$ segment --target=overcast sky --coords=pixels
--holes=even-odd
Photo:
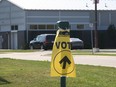
[[[94,9],[94,7],[93,0],[8,0],[19,6],[25,9],[85,9],[87,10]],[[116,0],[99,0],[98,9],[110,9],[114,10],[115,9],[116,11],[116,7],[115,3],[116,5]]]

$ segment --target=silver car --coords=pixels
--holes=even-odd
[[[78,38],[70,38],[71,45],[71,49],[79,49],[84,48],[84,44],[82,40]]]

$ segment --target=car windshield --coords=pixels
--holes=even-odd
[[[45,38],[49,41],[54,41],[55,37],[55,35],[50,35]]]

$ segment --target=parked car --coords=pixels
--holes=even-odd
[[[71,45],[71,49],[77,49],[84,48],[84,44],[82,40],[78,38],[70,38]]]
[[[55,34],[40,34],[42,35],[38,35],[37,37],[30,41],[29,45],[30,47],[30,49],[43,49],[47,50],[48,49],[52,49],[53,43],[55,38]]]
[[[48,49],[52,49],[55,38],[56,35],[54,34],[40,34],[42,35],[38,35],[37,37],[30,41],[30,44],[29,42],[30,49],[42,49],[47,50]],[[71,49],[76,49],[85,47],[84,46],[83,41],[78,38],[70,38],[71,45]]]

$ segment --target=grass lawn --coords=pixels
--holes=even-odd
[[[72,54],[74,55],[93,55],[97,56],[95,55],[104,56],[116,56],[116,52],[97,52],[93,54],[92,53],[92,51],[86,50],[72,50]]]
[[[45,62],[37,61],[32,61],[22,60],[4,59],[0,59],[0,87],[60,87],[60,77],[50,77],[50,62],[44,61]],[[91,66],[85,65],[76,65],[76,69],[77,77],[75,78],[67,78],[67,87],[116,87],[116,68],[102,67]]]
[[[3,50],[4,49],[0,50],[0,53],[4,53],[15,52],[34,52],[39,50],[13,50],[9,49]]]

